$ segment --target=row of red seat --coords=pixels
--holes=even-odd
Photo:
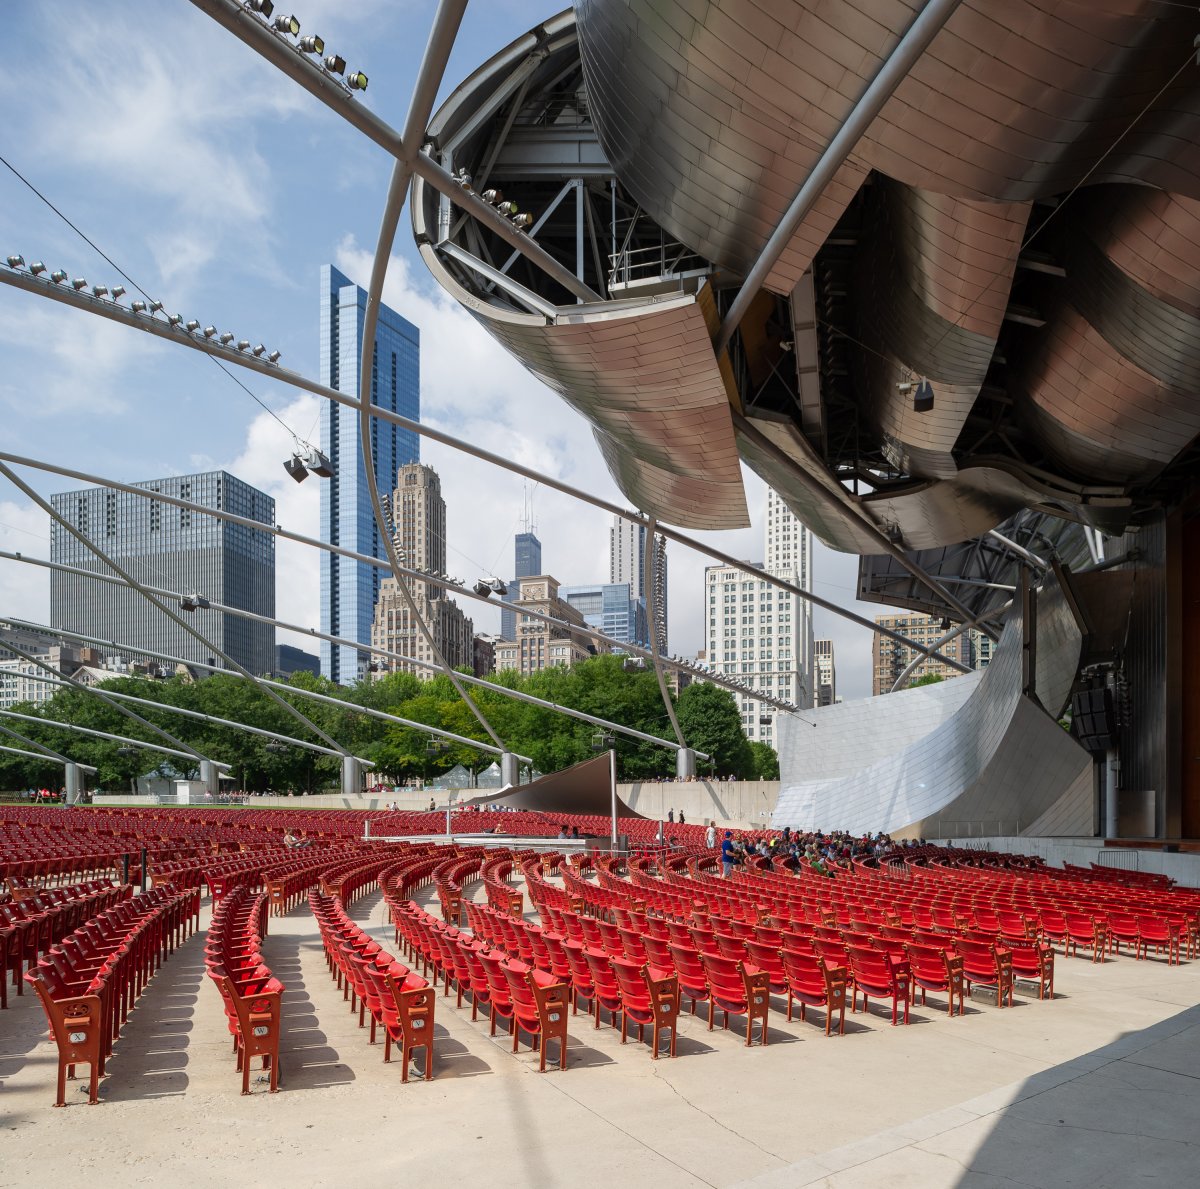
[[[215,906],[205,945],[206,970],[221,996],[228,1027],[232,1037],[238,1072],[242,1073],[242,1095],[248,1095],[252,1058],[262,1057],[262,1068],[269,1070],[270,1093],[276,1093],[280,1082],[280,1046],[283,985],[274,975],[261,954],[262,939],[266,935],[270,904],[266,892],[253,892],[244,884],[235,887]]]
[[[199,916],[199,893],[164,887],[144,892],[97,914],[51,948],[24,977],[37,991],[59,1051],[56,1106],[65,1106],[65,1079],[74,1076],[76,1064],[90,1065],[89,1104],[98,1102],[98,1083],[119,1032],[150,978],[174,949],[194,928]]]

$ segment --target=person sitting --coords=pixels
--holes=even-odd
[[[572,825],[570,833],[570,837],[573,839],[579,839],[580,836],[579,831],[579,827],[576,825]]]

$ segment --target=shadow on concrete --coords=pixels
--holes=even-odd
[[[1032,1185],[1121,1185],[1143,1182],[1176,1186],[1197,1184],[1200,1125],[1200,1005],[1146,1028],[1125,1033],[1112,1043],[1026,1079],[1013,1102],[995,1116],[994,1126],[972,1154],[952,1153],[966,1171],[957,1183],[963,1189],[996,1189],[1016,1183]],[[922,1146],[940,1151],[936,1139]]]

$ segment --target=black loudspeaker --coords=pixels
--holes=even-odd
[[[1072,734],[1083,747],[1092,752],[1104,752],[1115,745],[1115,725],[1111,693],[1106,687],[1081,690],[1072,697]]]

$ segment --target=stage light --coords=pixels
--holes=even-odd
[[[46,271],[46,266],[40,261],[35,261],[28,267],[32,275],[36,276]]]
[[[185,329],[190,333],[194,333],[199,327],[199,321],[192,319],[185,324]]]
[[[171,326],[176,327],[183,323],[183,316],[176,312],[175,314],[169,315],[167,320]]]
[[[328,71],[339,75],[343,74],[346,68],[346,62],[344,58],[336,54],[331,54],[323,59],[323,64]]]
[[[25,263],[23,256],[19,255],[9,255],[7,258],[8,267],[15,269],[23,267]]]
[[[260,14],[265,18],[270,18],[274,8],[274,0],[245,0],[246,5],[253,11]]]
[[[152,314],[159,312],[163,309],[163,304],[161,301],[151,300],[149,303],[149,309]]]
[[[518,230],[524,231],[531,226],[534,220],[531,214],[527,212],[516,214],[511,220],[514,227]]]
[[[224,346],[228,346],[229,343],[232,342],[235,336],[230,332],[223,332],[219,337],[218,341]]]
[[[359,71],[351,74],[346,77],[346,82],[352,91],[366,91],[368,84],[368,79],[364,72]]]
[[[265,351],[265,346],[260,343],[253,348],[252,354],[257,357],[261,356]]]
[[[211,325],[204,327],[203,334],[206,339],[212,339],[217,333],[215,327]]]
[[[112,300],[117,301],[123,296],[125,295],[126,291],[125,287],[117,284],[111,291]]]
[[[274,18],[272,25],[274,29],[286,35],[297,37],[300,31],[300,22],[294,15],[286,16],[281,15]]]
[[[67,279],[68,274],[62,270],[54,270],[50,275],[51,281],[56,284],[60,284]]]
[[[145,312],[147,307],[145,302],[136,299],[130,306],[132,312],[140,314]]]
[[[107,287],[103,285],[92,285],[92,292],[94,297],[99,298],[106,295],[110,292]]]
[[[85,278],[76,278],[71,281],[72,286],[77,292],[87,287],[87,282]]]
[[[249,349],[250,345],[249,340],[238,340],[236,346],[239,351],[244,351]]]
[[[324,51],[324,42],[321,37],[314,35],[309,35],[299,39],[298,47],[302,52],[322,55]]]
[[[281,356],[281,352],[277,350],[272,350],[267,357],[269,362],[276,364]]]

